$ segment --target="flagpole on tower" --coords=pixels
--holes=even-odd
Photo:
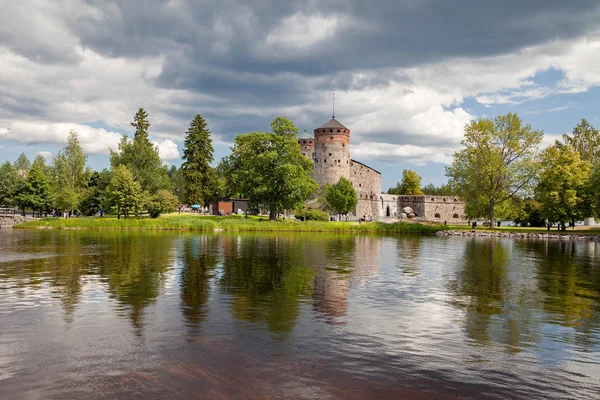
[[[332,119],[335,119],[335,85],[333,85],[332,98]]]

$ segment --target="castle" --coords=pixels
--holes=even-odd
[[[441,196],[390,195],[381,192],[381,173],[361,162],[351,159],[350,152],[350,130],[333,117],[331,119],[314,130],[314,137],[305,131],[299,135],[297,139],[303,155],[314,161],[314,170],[313,177],[322,189],[325,185],[337,183],[341,177],[348,179],[356,190],[358,198],[358,203],[353,214],[358,217],[369,216],[376,218],[391,217],[391,218],[412,217],[428,220],[455,222],[464,222],[464,203],[455,197]],[[402,211],[407,207],[413,208],[413,216]]]

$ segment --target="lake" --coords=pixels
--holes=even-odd
[[[284,233],[259,234],[18,230],[0,230],[0,399],[161,398],[248,398],[347,399],[532,398],[581,399],[600,398],[600,243],[589,241],[535,241],[480,238],[397,237]]]

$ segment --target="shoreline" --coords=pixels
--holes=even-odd
[[[600,241],[600,235],[585,233],[550,233],[528,232],[512,232],[490,231],[462,230],[446,230],[436,232],[435,235],[441,237],[492,237],[518,239],[554,240],[581,240]]]

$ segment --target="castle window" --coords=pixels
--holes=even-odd
[[[330,129],[330,133],[334,132],[333,131],[333,129]]]
[[[329,156],[332,156],[332,153],[329,153]]]
[[[441,217],[439,213],[435,213],[435,218],[441,218]]]
[[[431,198],[432,203],[434,201],[436,200],[433,198]]]
[[[303,142],[305,145],[307,143],[305,139]]]
[[[331,140],[333,140],[333,137],[330,137]]]
[[[359,184],[359,187],[362,187],[362,184]]]
[[[341,161],[342,160],[338,159],[338,163],[341,163]]]
[[[326,163],[326,159],[324,159],[324,163]]]
[[[455,199],[453,199],[454,202],[458,202],[457,201],[456,197]]]
[[[337,133],[340,133],[340,130],[338,128]]]
[[[457,218],[459,218],[459,215],[455,213],[454,215],[453,213],[453,218],[459,219]]]
[[[444,197],[443,199],[444,203],[446,200]]]

